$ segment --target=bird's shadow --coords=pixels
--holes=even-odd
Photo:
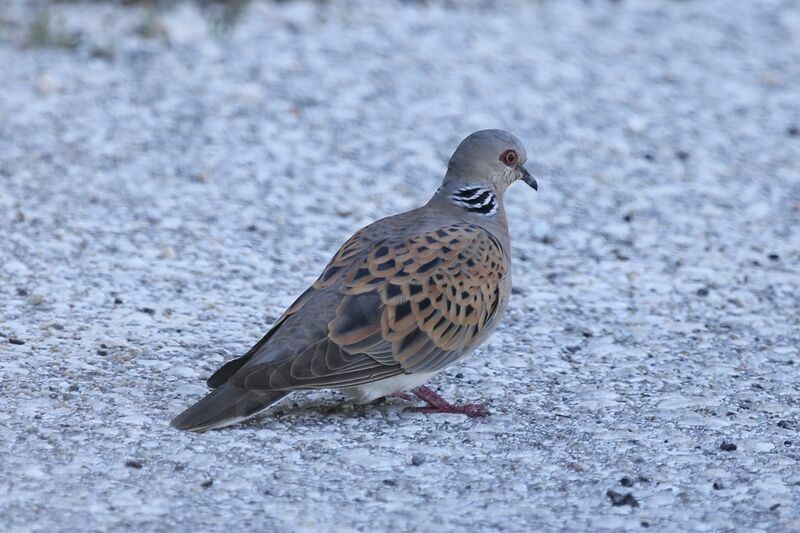
[[[261,428],[273,421],[281,422],[290,419],[294,422],[310,421],[328,417],[371,419],[369,418],[383,419],[390,409],[394,410],[399,408],[399,413],[403,412],[405,408],[414,406],[415,404],[400,398],[380,398],[365,404],[357,404],[343,395],[326,395],[318,394],[299,396],[296,399],[278,403],[259,415],[230,428]]]

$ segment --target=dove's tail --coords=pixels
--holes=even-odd
[[[220,428],[234,424],[251,417],[264,410],[289,394],[289,392],[280,391],[261,393],[243,390],[229,384],[224,384],[178,415],[171,422],[171,426],[178,429],[201,432],[206,430]]]

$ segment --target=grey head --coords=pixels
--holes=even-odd
[[[447,171],[442,184],[434,198],[446,201],[477,215],[492,216],[497,212],[503,195],[507,187],[518,180],[522,180],[534,189],[538,190],[537,182],[524,167],[527,157],[526,150],[519,139],[506,131],[494,129],[475,131],[461,142],[449,160]]]

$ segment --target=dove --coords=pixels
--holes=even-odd
[[[223,365],[206,382],[213,391],[171,420],[173,428],[202,432],[235,424],[258,414],[295,391],[313,389],[339,389],[359,403],[368,403],[386,396],[416,397],[426,403],[411,410],[432,413],[460,413],[474,418],[488,414],[482,404],[453,405],[424,384],[442,370],[474,351],[493,333],[504,315],[511,292],[511,247],[503,196],[507,188],[519,179],[538,191],[538,184],[525,167],[527,152],[517,137],[502,130],[490,129],[474,132],[460,143],[449,161],[443,181],[428,203],[419,208],[379,220],[359,230],[341,246],[316,281],[288,308],[261,340],[242,356]]]

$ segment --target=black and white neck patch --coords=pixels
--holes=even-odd
[[[492,190],[481,186],[473,186],[471,185],[460,188],[449,197],[454,203],[470,212],[481,214],[487,216],[491,216],[496,213],[498,206],[497,200]]]

